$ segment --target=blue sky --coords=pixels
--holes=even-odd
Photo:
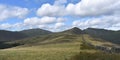
[[[89,27],[95,28],[99,28],[113,30],[119,30],[120,24],[120,10],[119,5],[120,7],[120,1],[118,0],[83,0],[79,1],[81,0],[0,0],[0,29],[3,30],[8,30],[17,31],[27,29],[35,28],[39,28],[48,30],[53,31],[60,31],[74,27],[78,27],[82,29],[85,29]]]

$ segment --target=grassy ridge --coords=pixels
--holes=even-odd
[[[109,54],[105,54],[105,55],[104,54],[99,52],[100,52],[94,49],[93,49],[93,47],[88,47],[89,46],[83,45],[83,42],[82,42],[83,40],[82,40],[82,35],[80,33],[82,32],[79,33],[79,34],[76,34],[79,29],[76,30],[76,28],[75,28],[75,31],[74,30],[70,30],[67,33],[62,32],[62,33],[55,33],[55,34],[45,35],[45,36],[37,36],[37,37],[28,38],[23,40],[15,41],[15,42],[11,42],[11,43],[19,43],[19,44],[22,44],[22,46],[18,46],[19,47],[9,48],[9,49],[0,50],[0,60],[69,60],[72,59],[72,60],[105,60],[106,59],[106,60],[110,60],[110,58],[108,58],[108,57],[111,57],[113,59],[113,58],[118,58],[119,59],[119,55],[109,55]],[[102,43],[104,43],[101,40],[100,41],[96,40],[94,41],[94,39],[91,37],[86,35],[83,35],[86,41],[91,43],[95,45],[98,45],[99,42],[99,45],[103,45]],[[79,52],[81,52],[80,54],[78,54]],[[100,59],[97,58],[102,57]],[[107,56],[107,58],[104,57]],[[108,43],[106,43],[108,45]],[[76,55],[77,53],[78,55]],[[113,58],[111,56],[113,56]],[[75,34],[72,34],[75,33]],[[73,57],[73,58],[70,58]],[[81,31],[81,30],[80,31]],[[66,31],[65,31],[66,32]]]
[[[84,50],[79,52],[81,53],[79,53],[71,58],[70,60],[120,60],[120,54],[113,53],[111,54],[112,53],[103,52],[99,50],[95,49],[95,47],[88,45],[84,43],[83,42],[80,46],[80,50]],[[99,38],[98,40],[94,40],[94,39],[87,35],[83,35],[85,40],[88,42],[92,43],[91,44],[103,46],[104,45],[102,44],[106,44],[108,47],[113,45],[114,44],[107,42],[103,41],[99,41]],[[94,42],[93,43],[93,41],[94,41]],[[105,43],[103,43],[103,42],[104,42]],[[87,51],[88,50],[90,51]],[[95,51],[94,52],[94,50],[95,50]],[[111,44],[112,44],[112,45],[111,45]]]
[[[2,50],[0,50],[0,60],[119,60],[120,55],[116,54],[109,54],[101,53],[101,52],[96,50],[92,47],[85,45],[82,43],[83,39],[82,41],[82,36],[80,35],[67,35],[57,34],[56,36],[56,34],[53,36],[54,35],[50,36],[45,36],[48,38],[42,38],[36,37],[36,38],[32,40],[32,38],[29,42],[29,40],[25,40],[23,41],[27,44],[25,45],[16,47]],[[96,45],[96,42],[101,44],[103,42],[101,41],[92,42],[93,40],[90,36],[84,35],[85,40],[91,42],[91,43]],[[45,39],[42,41],[38,39],[40,39]],[[66,42],[65,41],[65,40],[70,40]],[[41,44],[41,43],[45,43],[46,44]],[[21,41],[20,43],[22,43]],[[63,42],[60,42],[61,41]]]

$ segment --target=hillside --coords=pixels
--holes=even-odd
[[[120,44],[120,31],[115,31],[102,29],[90,28],[83,30],[88,34],[93,37],[102,39],[106,41],[112,42],[113,43]]]
[[[53,32],[45,30],[37,28],[35,29],[31,29],[20,31],[20,33],[22,33],[30,37],[38,36],[50,34]]]
[[[26,30],[20,31],[15,32],[17,31],[12,31],[0,30],[0,41],[11,41],[18,40],[30,37],[38,36],[45,35],[53,33],[51,32],[46,30],[40,29],[30,29]]]
[[[49,31],[40,29],[34,29],[24,30],[19,32],[3,31],[0,32],[1,34],[0,33],[1,37],[0,35],[1,38],[0,39],[3,41],[12,41],[10,42],[1,42],[2,44],[0,46],[1,48],[5,48],[6,46],[6,48],[10,46],[11,47],[17,46],[20,45],[28,46],[31,45],[29,46],[33,45],[31,46],[38,45],[47,44],[62,43],[71,42],[78,41],[77,38],[78,40],[80,36],[84,34],[86,34],[86,36],[89,36],[95,39],[92,40],[99,41],[104,41],[113,43],[118,44],[120,43],[119,36],[120,35],[119,31],[115,31],[100,29],[90,28],[83,30],[80,29],[76,27],[73,28],[69,29],[61,32],[53,33]],[[15,41],[16,40],[18,41]]]
[[[82,38],[80,37],[82,37],[80,33],[80,35],[76,34],[69,34],[68,32],[68,34],[61,32],[63,33],[56,33],[47,35],[34,37],[30,38],[27,38],[22,40],[10,42],[8,42],[6,43],[12,44],[16,43],[20,44],[19,46],[11,48],[5,49],[0,51],[0,60],[63,60],[68,59],[73,56],[77,54],[78,52],[79,54],[79,48],[82,40],[81,40]]]
[[[26,39],[23,39],[18,41],[15,41],[15,43],[18,43],[23,45],[41,45],[41,44],[52,44],[52,43],[66,43],[66,42],[74,42],[74,41],[77,41],[78,38],[79,38],[79,36],[81,36],[82,35],[82,30],[80,30],[79,28],[73,28],[62,32],[57,32],[58,33],[48,34],[48,35],[43,35],[43,36],[36,36],[36,37],[32,37],[32,38],[26,38]],[[78,32],[78,33],[77,32]],[[13,42],[14,42],[14,41]]]
[[[30,30],[25,30],[16,32],[14,31],[10,31],[0,30],[0,49],[11,48],[11,47],[15,47],[22,44],[17,43],[6,43],[8,42],[12,42],[10,41],[14,42],[19,40],[28,39],[26,38],[31,39],[33,39],[30,37],[40,36],[45,35],[53,33],[51,32],[46,30],[38,29],[28,29]]]
[[[18,32],[14,32],[10,31],[0,30],[0,41],[10,41],[22,39],[27,37],[27,35],[25,35],[22,33]]]
[[[76,60],[81,59],[79,60],[92,59],[90,60],[100,59],[100,60],[102,59],[107,60],[105,59],[119,60],[120,55],[118,54],[114,54],[106,53],[108,52],[104,51],[106,47],[107,48],[117,46],[118,46],[118,45],[111,43],[105,40],[101,40],[103,39],[93,37],[89,34],[82,33],[85,32],[80,29],[75,27],[76,28],[74,28],[61,32],[54,33],[46,35],[31,37],[32,38],[27,38],[15,41],[7,42],[2,45],[6,44],[10,46],[13,45],[15,45],[11,48],[4,49],[0,51],[0,60],[70,60],[68,59]],[[105,48],[104,49],[103,51],[98,48],[96,48],[97,46]],[[84,55],[85,59],[83,57]],[[102,54],[104,53],[105,55]],[[98,54],[100,55],[95,55]],[[82,58],[79,58],[80,57]]]

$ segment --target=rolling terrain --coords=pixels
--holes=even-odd
[[[115,31],[102,29],[90,28],[83,30],[88,34],[93,37],[102,39],[103,40],[111,42],[116,44],[120,44],[120,31]]]
[[[49,34],[49,35],[36,37],[28,38],[21,40],[13,42],[7,42],[10,43],[17,43],[22,44],[22,45],[15,47],[1,50],[0,53],[0,59],[5,60],[12,60],[10,59],[15,60],[61,60],[68,59],[78,53],[79,53],[80,44],[81,38],[81,34],[73,34],[73,32],[67,33],[61,32],[63,33],[59,33]]]
[[[120,46],[114,42],[112,44],[112,41],[105,40],[98,36],[96,36],[99,33],[94,34],[94,32],[93,32],[86,30],[85,31],[80,29],[76,27],[73,28],[62,32],[52,33],[50,33],[46,34],[46,33],[42,35],[35,35],[33,33],[29,33],[32,34],[34,35],[31,35],[33,37],[28,38],[28,37],[23,39],[11,41],[5,42],[5,43],[10,45],[19,44],[19,45],[11,47],[13,48],[1,49],[0,52],[0,60],[89,60],[86,58],[89,58],[86,56],[92,56],[92,54],[95,55],[95,56],[89,59],[95,59],[95,57],[97,57],[96,59],[111,60],[109,59],[114,60],[112,59],[117,60],[119,60],[120,55],[118,54],[114,54],[112,55],[108,53],[105,54],[106,57],[102,57],[104,56],[99,53],[106,53],[102,51],[98,49],[97,49],[92,46],[91,45],[98,46],[102,46],[109,47]],[[100,30],[102,34],[104,32]],[[99,54],[99,56],[98,56],[94,54]],[[79,57],[83,57],[83,59],[81,58],[77,58]],[[90,32],[93,33],[93,34],[90,34]],[[108,33],[112,34],[110,33],[109,31]],[[80,55],[78,54],[79,52],[80,54]],[[90,45],[88,45],[89,44],[90,42]],[[110,57],[112,58],[107,58]],[[28,33],[30,32],[26,32]],[[94,36],[92,35],[96,35]],[[84,59],[85,57],[86,59]]]
[[[37,36],[50,34],[53,32],[45,30],[37,28],[35,29],[31,29],[20,31],[20,33],[22,33],[28,36],[28,37],[32,37]]]

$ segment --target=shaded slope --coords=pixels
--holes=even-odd
[[[120,44],[120,31],[114,31],[101,29],[89,28],[83,31],[87,32],[86,33],[93,37],[101,38],[101,39],[112,42],[118,44]]]
[[[28,38],[21,40],[15,42],[20,44],[24,45],[22,44],[27,45],[35,45],[48,44],[60,43],[64,43],[71,42],[79,41],[79,38],[81,38],[82,32],[82,30],[78,28],[76,28],[76,27],[62,32],[55,33],[46,35],[33,37],[32,38]]]
[[[42,34],[44,35],[40,34],[42,35],[39,34],[40,33],[39,29],[36,31],[36,29],[28,30],[26,30],[28,35],[29,34],[32,34],[33,33],[33,35],[34,36],[30,35],[29,38],[22,39],[18,41],[13,41],[9,43],[14,44],[18,44],[28,46],[29,46],[33,45],[31,46],[38,45],[50,44],[63,43],[76,42],[80,42],[81,38],[82,40],[82,35],[86,33],[88,33],[85,35],[90,35],[90,37],[94,39],[92,39],[94,44],[94,40],[100,42],[98,41],[103,41],[100,43],[105,43],[103,42],[108,41],[116,43],[116,42],[119,43],[119,41],[117,40],[113,41],[108,39],[108,40],[103,37],[106,37],[108,34],[108,38],[110,34],[112,36],[115,31],[111,31],[100,29],[90,29],[92,28],[88,29],[87,29],[83,31],[80,29],[76,27],[73,28],[62,32],[52,33],[51,35],[51,32],[47,34]],[[116,38],[117,39],[115,36],[114,40]],[[25,34],[26,32],[24,30]],[[35,33],[36,33],[36,35],[34,35]],[[87,38],[87,36],[84,37]],[[34,34],[33,31],[35,32]],[[42,31],[44,31],[43,29]],[[88,40],[90,40],[89,38]],[[104,33],[106,34],[103,34]],[[39,33],[38,32],[39,31]]]
[[[105,42],[110,41],[110,42],[112,41],[108,40],[101,39],[101,35],[103,35],[104,38],[105,35],[103,33],[109,34],[108,35],[112,33],[110,30],[110,32],[106,32],[106,30],[101,30],[97,29],[100,31],[89,30],[88,32],[87,30],[83,31],[81,29],[74,27],[74,28],[61,32],[51,34],[40,36],[33,37],[20,40],[15,42],[16,43],[18,43],[24,45],[36,45],[47,44],[62,43],[74,42],[79,41],[81,40],[83,35],[85,35],[85,37],[84,38],[88,40],[88,41],[92,39],[93,43],[95,42],[96,43],[97,42],[101,44]],[[84,34],[85,31],[87,34]],[[89,35],[90,38],[88,38]]]
[[[22,39],[27,37],[27,35],[25,35],[22,33],[18,32],[14,32],[2,30],[0,30],[0,41],[10,41]]]
[[[32,29],[20,31],[22,33],[30,37],[38,36],[43,35],[51,34],[52,32],[45,30],[37,28],[38,29]]]
[[[17,43],[15,41],[24,40],[24,39],[33,39],[31,37],[35,37],[35,36],[42,36],[42,35],[46,35],[52,33],[53,32],[47,31],[47,30],[42,30],[42,29],[30,29],[30,30],[18,31],[18,32],[13,32],[13,31],[5,31],[5,30],[0,30],[0,49],[4,49],[4,48],[10,48],[10,47],[14,47],[19,45],[22,45],[21,43],[19,44],[19,43]],[[30,40],[33,41],[33,40]],[[10,43],[9,42],[10,42]],[[14,43],[13,43],[14,42]],[[25,43],[26,43],[26,42]]]
[[[18,40],[30,37],[40,36],[45,35],[53,33],[51,32],[46,30],[38,29],[28,29],[30,30],[25,30],[16,32],[3,30],[0,30],[0,41],[11,41]]]
[[[73,35],[66,34],[54,33],[56,34],[51,34],[43,36],[39,36],[30,38],[23,39],[23,40],[16,41],[14,42],[13,40],[13,43],[17,43],[22,45],[26,45],[28,46],[31,45],[29,46],[34,45],[32,46],[36,45],[40,45],[49,44],[64,43],[75,42],[79,41],[80,38],[81,40],[81,35],[77,35],[73,34]]]

